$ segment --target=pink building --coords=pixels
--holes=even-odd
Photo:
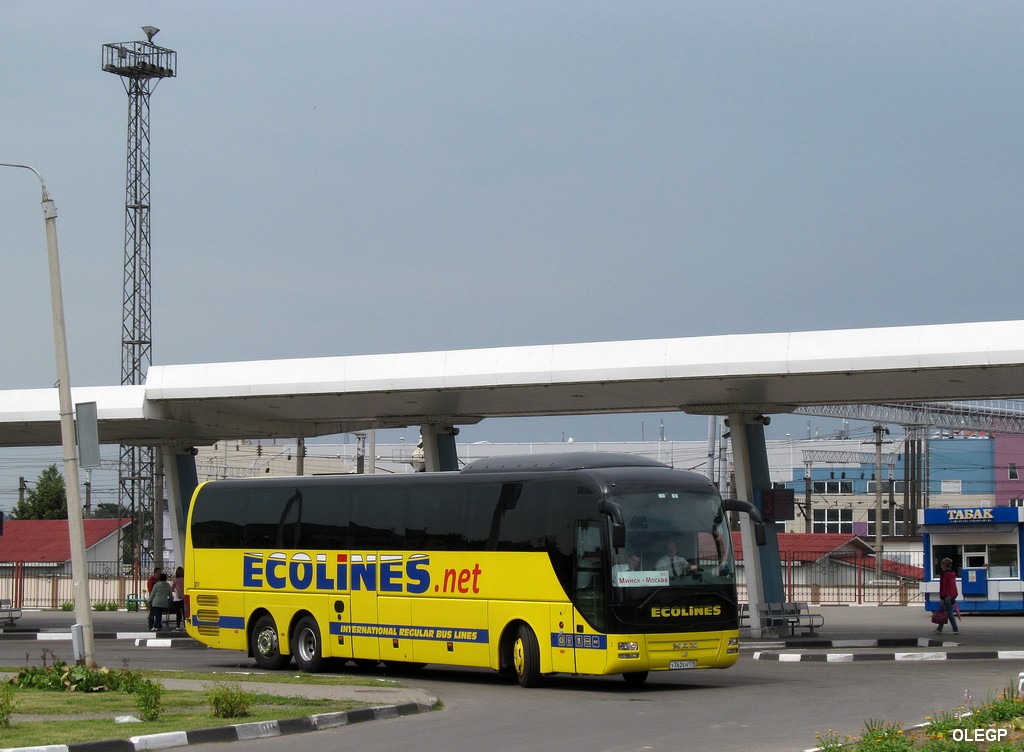
[[[1024,505],[1024,435],[1016,434],[995,434],[994,463],[995,499],[996,506],[1006,506],[1016,502],[1016,505]]]

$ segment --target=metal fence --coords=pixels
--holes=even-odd
[[[874,558],[853,552],[835,552],[815,558],[809,554],[793,554],[782,563],[782,577],[786,601],[828,605],[851,604],[906,605],[924,603],[924,596],[919,587],[923,577],[923,553],[888,556],[884,560],[883,577],[877,579]],[[69,567],[45,562],[0,562],[0,599],[9,599],[17,608],[58,608],[74,601],[73,580]],[[118,562],[89,562],[88,567],[89,592],[92,603],[116,603],[118,608],[127,608],[134,597],[145,597],[149,573]],[[743,569],[737,569],[740,602],[748,601]],[[167,563],[164,570],[173,572],[175,564]]]
[[[69,566],[47,562],[0,562],[0,599],[10,600],[15,608],[59,608],[74,601],[73,577]],[[147,592],[146,585],[151,571],[143,572],[136,568],[116,562],[88,562],[88,580],[91,605],[116,603],[118,608],[128,608],[134,598],[144,598]],[[175,564],[169,563],[164,566],[166,571],[173,572]]]
[[[819,554],[795,552],[782,562],[782,577],[785,599],[789,602],[805,602],[823,605],[872,604],[883,605],[899,605],[924,604],[924,595],[919,588],[924,579],[923,552],[888,554],[882,561],[882,577],[878,576],[875,557],[858,552],[844,551]],[[740,567],[738,581],[740,602],[747,601],[746,584]]]

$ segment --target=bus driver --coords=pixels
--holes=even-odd
[[[692,564],[682,556],[678,555],[678,549],[675,539],[669,538],[666,543],[666,554],[659,559],[656,565],[656,569],[660,571],[668,571],[671,578],[679,577],[688,572],[694,572],[698,570],[697,566]]]

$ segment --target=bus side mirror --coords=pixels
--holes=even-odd
[[[618,549],[626,547],[626,532],[625,525],[614,521],[611,528],[611,543],[613,548]]]
[[[754,505],[748,501],[736,499],[723,499],[723,508],[727,511],[743,513],[749,516],[753,524],[753,530],[755,542],[757,546],[762,546],[766,543],[764,523],[760,513]]]
[[[617,503],[603,498],[599,503],[599,511],[608,515],[611,519],[611,544],[613,548],[624,548],[626,544],[626,530],[621,508]]]

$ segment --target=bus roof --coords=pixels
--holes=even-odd
[[[601,452],[571,452],[567,453],[532,454],[528,455],[495,456],[480,459],[468,464],[460,472],[464,474],[477,473],[518,472],[550,472],[605,468],[648,467],[669,468],[665,464],[652,459],[625,453]]]

